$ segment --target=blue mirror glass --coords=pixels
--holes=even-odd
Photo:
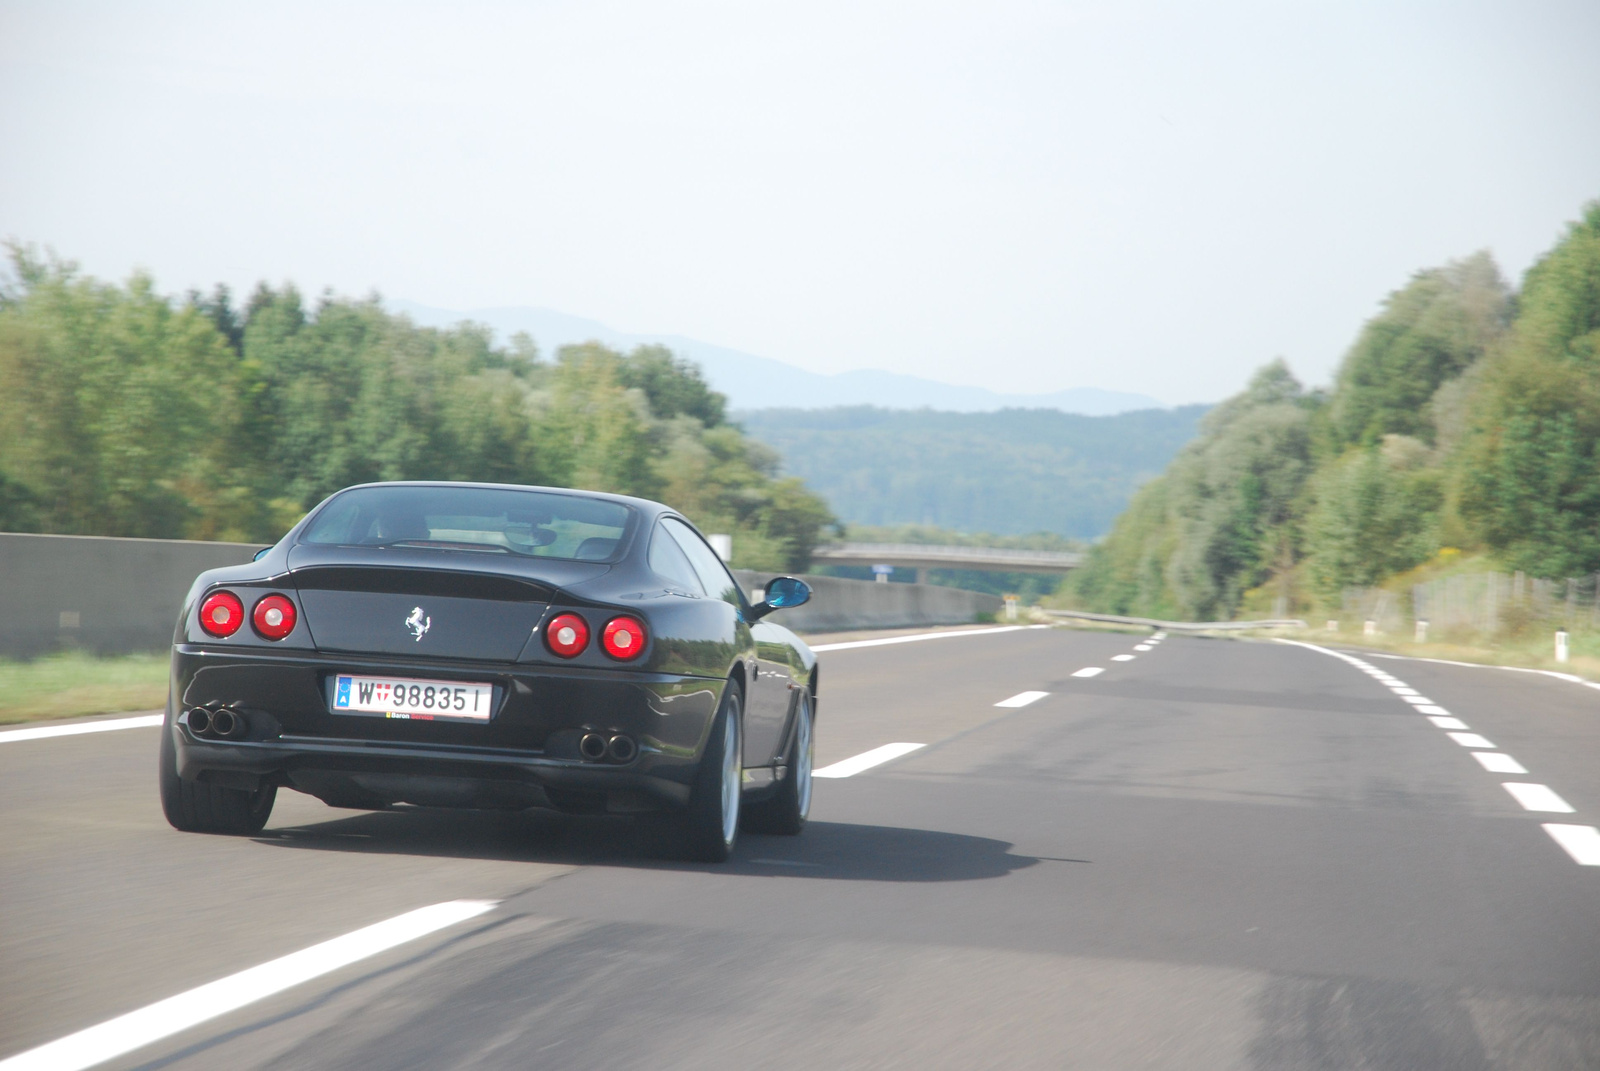
[[[273,548],[270,546],[257,550],[252,559],[254,561],[258,561],[264,557]]]
[[[791,608],[807,603],[811,596],[811,590],[805,582],[793,577],[779,577],[772,580],[767,586],[765,592],[765,603],[774,609]]]

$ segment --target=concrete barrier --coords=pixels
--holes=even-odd
[[[248,562],[262,545],[194,541],[0,533],[0,658],[27,658],[62,649],[82,649],[103,655],[162,650],[169,646],[181,603],[196,575],[208,569]],[[782,612],[774,619],[800,632],[968,623],[982,614],[998,614],[1002,601],[996,596],[928,585],[876,583],[808,575],[815,595],[808,605]],[[762,586],[776,574],[735,571],[746,591]]]
[[[777,612],[773,620],[799,632],[810,632],[970,623],[982,615],[997,615],[1004,606],[999,596],[946,587],[921,584],[882,583],[806,574],[805,580],[813,589],[812,601],[801,607]],[[733,572],[747,593],[764,586],[776,574],[737,570]]]
[[[156,651],[169,647],[183,598],[197,574],[207,569],[249,562],[261,545],[194,541],[0,533],[0,657],[24,658],[70,647],[105,654]]]

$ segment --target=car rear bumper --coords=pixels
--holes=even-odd
[[[338,806],[375,807],[400,802],[439,806],[500,807],[553,806],[564,810],[630,812],[684,805],[721,695],[722,680],[620,670],[566,670],[562,667],[440,662],[419,666],[372,659],[301,652],[260,656],[179,644],[172,653],[174,717],[165,730],[173,734],[179,777],[246,789],[267,782],[301,789]],[[334,713],[328,705],[328,678],[352,672],[493,682],[498,707],[488,724],[429,722]],[[625,735],[637,745],[637,754],[625,762],[583,759],[578,743],[586,733]],[[194,713],[227,709],[245,725],[239,739],[220,739],[191,730]]]

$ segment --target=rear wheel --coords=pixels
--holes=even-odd
[[[712,731],[698,770],[687,810],[683,817],[682,836],[685,856],[698,861],[723,862],[729,858],[738,832],[742,786],[742,694],[738,685],[730,680],[712,727]]]
[[[794,836],[802,831],[808,817],[812,791],[813,745],[813,717],[808,693],[802,692],[797,702],[788,770],[772,796],[746,808],[743,827],[753,832]]]
[[[264,783],[254,791],[235,789],[184,780],[178,775],[173,734],[176,730],[173,708],[169,699],[167,718],[163,724],[159,758],[159,786],[164,814],[173,827],[182,831],[242,835],[254,834],[262,829],[271,813],[275,800],[276,786]]]

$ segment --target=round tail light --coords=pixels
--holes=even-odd
[[[572,658],[581,653],[587,646],[589,639],[589,629],[583,618],[573,613],[562,613],[551,620],[545,631],[546,644],[553,653],[564,658]]]
[[[256,603],[252,613],[252,621],[257,632],[268,640],[281,640],[290,634],[295,627],[297,616],[294,604],[284,596],[277,594],[269,594]]]
[[[199,615],[200,626],[210,635],[221,638],[230,636],[239,630],[244,620],[244,611],[242,603],[238,597],[227,591],[215,591],[203,601]]]
[[[608,655],[617,660],[631,660],[639,656],[644,650],[646,639],[644,624],[632,617],[622,616],[613,619],[606,624],[602,637],[602,645]]]

